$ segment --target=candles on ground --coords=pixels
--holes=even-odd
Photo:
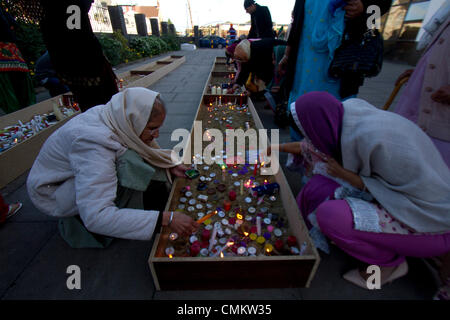
[[[257,230],[257,235],[260,236],[261,236],[261,217],[257,216],[256,218]]]
[[[283,241],[281,239],[277,239],[279,240],[276,240],[275,245],[276,250],[281,251],[284,245]]]
[[[209,239],[211,236],[211,232],[209,230],[205,229],[202,232],[202,240],[205,241],[209,240]]]
[[[170,233],[169,238],[170,240],[175,241],[177,238],[178,240],[178,234],[176,233]]]
[[[232,246],[233,244],[234,246],[234,241],[233,241],[230,239],[224,246],[220,248],[220,250],[213,256],[215,257],[219,255],[222,257],[223,257],[223,250],[225,250],[227,248]]]
[[[297,245],[297,240],[295,236],[289,236],[287,240],[287,242],[289,246],[293,246]]]
[[[201,244],[197,241],[191,245],[190,249],[190,253],[192,257],[196,257],[200,252],[201,248],[200,245]]]
[[[224,209],[227,213],[231,208],[231,202],[227,200],[224,200]]]
[[[219,212],[217,211],[213,211],[215,212],[212,212],[206,215],[200,219],[196,221],[199,225],[200,224],[204,222],[212,217]]]
[[[208,250],[211,251],[215,243],[216,235],[217,237],[217,233],[218,227],[217,229],[216,224],[213,229],[212,235],[210,239],[210,242]]]
[[[175,249],[172,247],[167,247],[165,250],[165,254],[170,258],[172,258],[174,253],[175,253]]]
[[[230,201],[234,201],[236,200],[236,196],[237,196],[235,191],[233,190],[231,190],[228,195],[230,200]]]
[[[258,236],[256,240],[258,242],[256,243],[262,244],[267,240],[262,236]]]
[[[272,253],[273,249],[273,248],[272,244],[266,243],[264,249],[267,254],[268,254]]]
[[[254,171],[253,172],[253,176],[255,176],[256,178],[258,165],[257,163],[257,160],[255,160]]]

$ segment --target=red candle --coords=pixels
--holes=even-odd
[[[224,210],[228,212],[231,208],[231,202],[227,201],[229,200],[224,200]]]
[[[279,251],[283,248],[284,244],[282,240],[280,239],[276,241],[275,244],[275,248]]]
[[[209,239],[211,235],[210,230],[204,229],[202,232],[202,240],[205,241],[209,240]]]
[[[229,193],[229,197],[230,201],[232,201],[236,200],[236,196],[237,196],[236,192],[233,190],[232,189]]]
[[[295,236],[289,236],[287,240],[287,242],[289,246],[293,246],[297,245],[297,240]]]
[[[193,244],[192,244],[190,248],[190,253],[192,257],[193,257],[197,256],[200,252],[201,248],[199,243],[197,242]]]
[[[200,246],[201,246],[202,250],[204,248],[208,248],[209,246],[209,242],[205,241],[203,241]]]
[[[254,169],[253,176],[256,176],[257,172],[257,166],[258,168],[257,161],[258,160],[255,160],[255,164]]]
[[[229,218],[229,224],[233,226],[236,222],[236,218],[232,217],[233,218]]]
[[[255,233],[256,235],[257,231],[257,227],[256,226],[252,226],[250,230],[250,233]]]

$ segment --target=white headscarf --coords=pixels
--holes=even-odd
[[[119,138],[121,144],[135,151],[146,161],[153,166],[161,168],[170,168],[178,165],[173,162],[171,156],[173,150],[161,149],[155,139],[148,145],[143,142],[139,137],[147,124],[155,101],[160,94],[149,89],[138,87],[133,88],[128,88],[121,92],[114,95],[107,104],[101,117],[105,123]]]

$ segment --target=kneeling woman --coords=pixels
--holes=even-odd
[[[185,166],[173,164],[170,150],[160,149],[154,138],[158,137],[160,127],[165,119],[166,111],[158,93],[144,88],[130,88],[114,95],[106,105],[100,105],[90,109],[70,121],[51,135],[44,144],[32,168],[27,181],[27,187],[31,200],[37,208],[46,214],[60,218],[59,226],[62,237],[73,247],[104,247],[110,243],[111,237],[140,240],[150,240],[157,224],[168,225],[180,235],[187,235],[196,230],[197,224],[190,217],[178,212],[161,212],[153,209],[163,210],[165,198],[161,200],[161,184],[155,188],[153,181],[167,182],[171,180],[170,174],[180,177],[184,176]]]
[[[304,95],[291,105],[291,111],[294,122],[305,137],[304,141],[280,145],[280,151],[293,153],[298,163],[306,167],[311,177],[297,197],[297,202],[308,226],[320,235],[319,230],[344,251],[363,262],[381,267],[381,284],[391,281],[407,273],[406,256],[417,257],[432,257],[442,255],[450,251],[450,171],[430,139],[413,123],[395,114],[380,110],[361,99],[350,99],[342,103],[326,92],[313,92]],[[346,279],[367,289],[365,269],[360,272],[355,269],[344,275]]]

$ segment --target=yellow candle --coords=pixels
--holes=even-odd
[[[249,235],[251,236],[249,236],[252,241],[256,240],[257,239],[257,235],[253,233],[251,234]]]
[[[260,237],[257,237],[256,241],[258,242],[256,243],[262,244],[266,241],[264,237],[263,236],[259,236]]]
[[[264,249],[266,253],[271,253],[273,251],[273,247],[272,245],[268,243],[269,244],[266,244]]]

